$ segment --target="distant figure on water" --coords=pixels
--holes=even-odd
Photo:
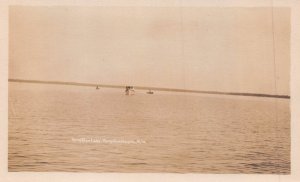
[[[135,90],[134,90],[133,86],[126,86],[125,89],[125,95],[134,95],[135,94]]]
[[[96,89],[99,89],[99,86],[97,84]]]

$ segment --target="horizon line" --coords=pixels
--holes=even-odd
[[[268,97],[275,98],[290,99],[290,95],[277,95],[273,94],[253,93],[232,92],[211,91],[197,90],[181,89],[171,88],[151,87],[142,86],[126,85],[113,85],[107,84],[87,83],[73,82],[53,81],[34,80],[18,79],[8,79],[8,82],[18,82],[25,83],[46,84],[67,85],[79,86],[94,87],[95,87],[116,88],[124,88],[127,86],[133,86],[135,89],[140,90],[150,90],[175,92],[194,93],[204,94],[225,95],[245,96],[258,97]]]

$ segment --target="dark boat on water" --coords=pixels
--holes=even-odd
[[[150,90],[146,93],[149,94],[154,94],[154,92]]]

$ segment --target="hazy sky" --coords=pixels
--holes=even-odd
[[[290,50],[290,12],[288,8],[277,8],[273,10],[274,29],[272,29],[272,8],[207,8],[153,7],[19,7],[10,7],[10,40],[9,77],[13,78],[97,83],[179,88],[238,92],[275,93],[274,78],[274,49],[275,51],[277,86],[277,94],[289,94]],[[275,37],[273,42],[273,30]]]

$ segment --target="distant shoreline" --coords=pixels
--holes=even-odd
[[[164,91],[175,92],[194,93],[205,94],[224,95],[241,96],[262,97],[279,98],[286,99],[290,99],[290,95],[277,95],[269,94],[253,93],[249,93],[229,92],[209,91],[197,90],[187,90],[183,89],[167,88],[152,87],[138,86],[133,86],[135,89],[140,90]],[[71,82],[51,81],[33,80],[17,79],[8,79],[9,82],[31,83],[42,84],[50,84],[65,85],[82,86],[91,87],[95,87],[114,88],[124,88],[128,85],[112,85],[106,84],[86,83]]]

